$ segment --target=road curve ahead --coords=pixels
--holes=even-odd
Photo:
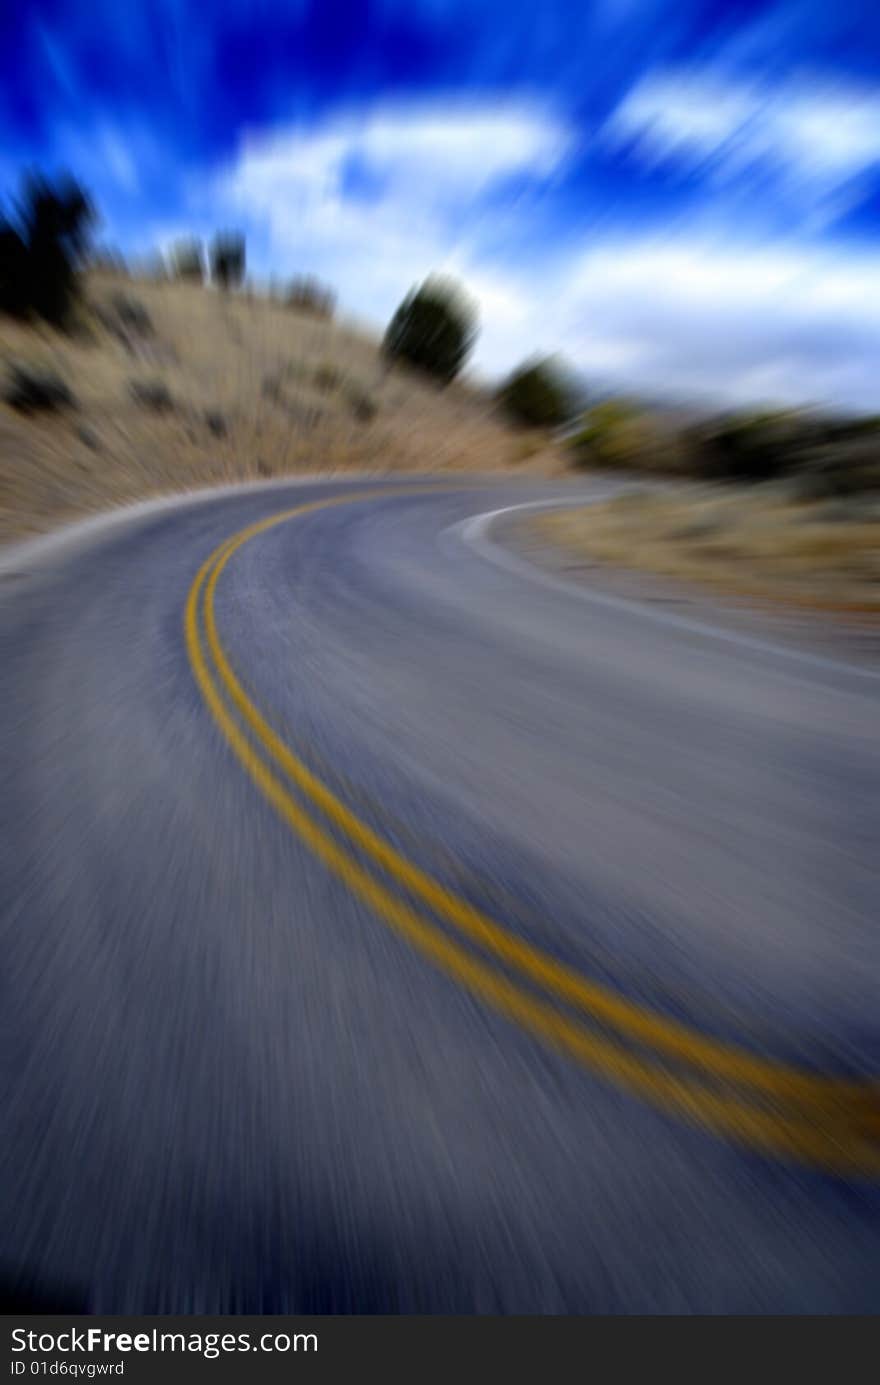
[[[876,1312],[880,1307],[880,1074],[877,815],[880,756],[877,674],[678,617],[663,604],[622,602],[540,577],[471,541],[481,512],[573,494],[563,485],[354,480],[245,489],[118,518],[69,540],[13,554],[0,573],[0,904],[3,1038],[0,1279],[19,1302],[93,1312]]]

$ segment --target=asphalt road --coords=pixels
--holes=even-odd
[[[880,1106],[878,1099],[880,679],[857,669],[663,618],[663,606],[605,602],[497,561],[467,541],[469,516],[556,493],[552,487],[349,481],[240,491],[132,517],[9,560],[0,574],[0,901],[3,1065],[0,1164],[1,1275],[20,1302],[92,1311],[869,1312],[880,1310]]]

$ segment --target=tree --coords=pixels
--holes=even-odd
[[[196,237],[183,237],[173,243],[168,252],[170,271],[173,278],[187,280],[202,283],[204,279],[205,267],[202,241]]]
[[[17,317],[24,316],[29,309],[28,290],[30,276],[27,248],[23,239],[14,226],[4,219],[0,224],[0,312]]]
[[[432,276],[418,288],[411,290],[397,310],[388,327],[383,342],[383,352],[391,360],[403,360],[447,383],[459,373],[472,347],[477,334],[477,316],[475,306],[454,281]]]
[[[828,442],[826,430],[806,416],[795,410],[732,412],[698,426],[689,433],[705,472],[718,478],[754,482],[770,480],[798,469],[803,453],[820,448]]]
[[[506,412],[515,422],[529,426],[550,428],[562,425],[573,417],[577,407],[571,387],[556,364],[551,360],[545,359],[524,364],[512,373],[499,391],[499,399]]]
[[[64,177],[53,185],[39,175],[29,175],[25,180],[16,224],[6,219],[0,225],[0,309],[20,315],[32,312],[56,325],[62,325],[68,315],[77,288],[77,276],[84,257],[89,233],[95,217],[92,205],[82,188],[72,178]]]
[[[59,325],[66,318],[75,292],[77,271],[83,257],[89,229],[94,220],[94,211],[83,189],[68,177],[54,187],[40,177],[31,177],[26,181],[23,213],[24,237],[27,246],[30,274],[30,301],[34,311],[48,321]]]
[[[214,238],[211,246],[210,255],[212,280],[223,290],[239,287],[244,278],[245,268],[245,236],[237,232],[220,232]]]

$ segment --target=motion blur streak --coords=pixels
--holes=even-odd
[[[0,1287],[85,1312],[472,1312],[873,1311],[880,1237],[875,1088],[877,695],[869,658],[834,638],[693,598],[694,629],[667,621],[650,585],[593,569],[585,579],[528,546],[534,515],[596,513],[628,489],[620,478],[420,480],[405,473],[387,479],[291,481],[215,492],[121,514],[9,555],[0,589],[2,1036],[0,1186]],[[469,538],[478,517],[501,510],[491,538],[522,570],[500,569]]]
[[[880,9],[854,0],[280,0],[7,0],[0,101],[0,1305],[95,1314],[334,1313],[880,1313]]]
[[[245,768],[286,821],[341,878],[382,917],[463,984],[543,1038],[567,1050],[592,1069],[647,1098],[754,1146],[844,1172],[880,1173],[880,1115],[877,1082],[847,1082],[791,1070],[721,1044],[634,1005],[582,977],[512,935],[399,855],[340,802],[279,738],[249,700],[223,652],[216,625],[213,596],[225,566],[244,544],[271,528],[321,508],[369,499],[369,494],[357,493],[304,505],[263,520],[223,543],[200,569],[191,589],[186,611],[186,637],[192,668],[211,711]],[[266,751],[327,816],[381,868],[472,939],[560,998],[615,1026],[628,1039],[648,1043],[715,1079],[753,1088],[765,1107],[749,1108],[738,1099],[649,1065],[620,1047],[590,1033],[456,947],[376,881],[304,812],[258,755],[228,713],[208,670],[198,632],[199,605],[204,586],[203,614],[208,647],[223,687]]]

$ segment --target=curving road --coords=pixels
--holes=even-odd
[[[880,681],[876,669],[774,642],[765,633],[547,578],[507,554],[504,515],[491,532],[474,515],[573,494],[573,487],[349,480],[236,491],[140,511],[10,554],[0,572],[0,901],[3,1065],[0,1164],[0,1278],[18,1303],[83,1311],[874,1312],[880,1310],[880,1104],[878,1100]]]

